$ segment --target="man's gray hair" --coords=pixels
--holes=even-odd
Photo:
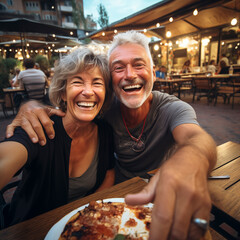
[[[93,51],[87,48],[77,48],[69,54],[65,56],[59,61],[54,70],[54,75],[50,85],[49,93],[49,97],[53,105],[60,108],[62,111],[66,111],[66,107],[64,102],[62,99],[63,93],[64,95],[66,91],[67,79],[68,79],[76,74],[84,72],[96,67],[98,68],[102,75],[104,79],[106,88],[106,92],[105,101],[103,106],[104,110],[108,108],[112,98],[112,93],[110,79],[110,75],[108,67],[108,63],[106,55],[100,54],[94,54]]]
[[[129,31],[128,31],[115,35],[108,51],[108,60],[113,50],[119,46],[127,43],[138,44],[145,48],[146,51],[151,63],[151,66],[153,66],[153,62],[149,46],[149,39],[143,34],[139,32],[133,30]]]

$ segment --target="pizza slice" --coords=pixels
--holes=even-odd
[[[89,205],[82,210],[77,212],[75,215],[70,218],[65,227],[59,239],[60,240],[80,240],[96,240],[100,239],[113,240],[141,240],[148,239],[149,232],[151,220],[151,208],[143,207],[131,207],[122,202],[109,202],[97,201],[99,202],[92,201]]]

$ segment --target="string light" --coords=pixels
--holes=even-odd
[[[169,22],[173,22],[173,17],[170,17],[169,20]]]
[[[196,8],[193,12],[193,15],[196,16],[198,15],[198,10]]]
[[[115,28],[114,33],[116,34],[118,32]]]
[[[105,32],[102,32],[102,36],[105,36]]]
[[[160,27],[160,23],[157,23],[156,26],[158,29]]]
[[[171,32],[169,31],[166,32],[166,37],[169,38],[171,37]]]
[[[157,44],[154,45],[154,50],[157,51],[159,50],[159,45]]]
[[[234,26],[238,23],[236,22],[238,22],[236,17],[234,17],[231,21],[231,25]]]

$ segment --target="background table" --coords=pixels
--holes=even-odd
[[[8,95],[10,100],[11,106],[13,113],[14,115],[14,110],[13,95],[14,93],[25,92],[25,89],[24,89],[17,87],[11,87],[7,88],[3,88],[3,90],[4,94]]]

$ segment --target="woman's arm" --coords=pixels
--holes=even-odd
[[[10,142],[6,142],[0,143],[0,189],[2,189],[9,182],[16,172],[22,168],[26,162],[27,160],[28,155],[27,150],[23,145],[17,142],[9,141]]]
[[[100,186],[96,191],[97,192],[101,191],[114,185],[115,177],[115,170],[113,169],[111,169],[107,171],[106,174],[106,175],[103,182]]]

